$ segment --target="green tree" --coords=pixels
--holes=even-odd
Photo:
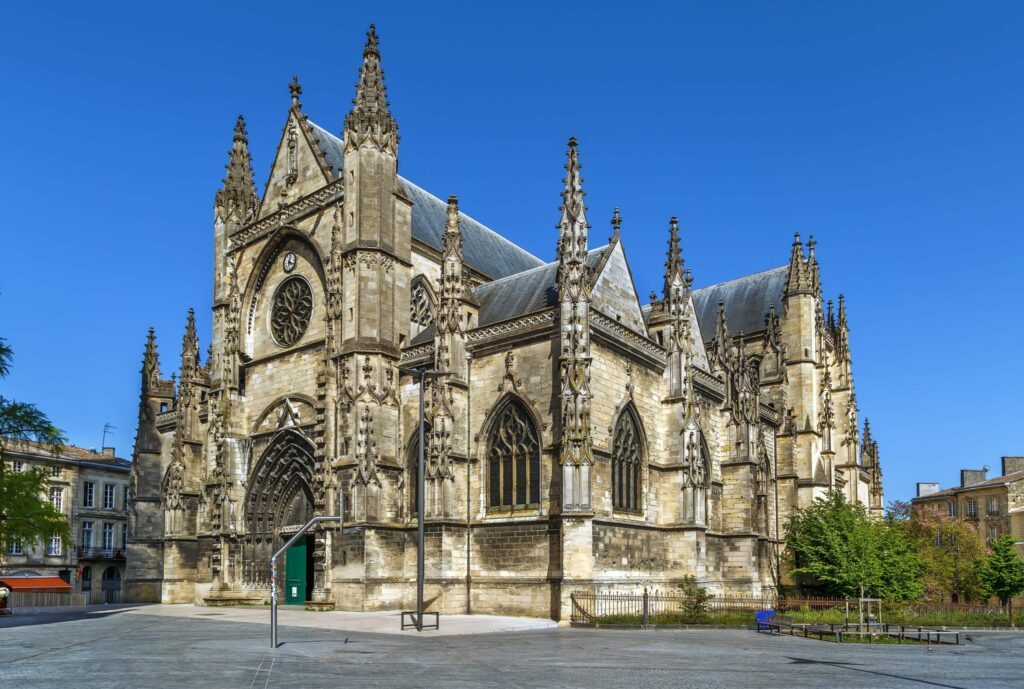
[[[58,536],[70,542],[71,533],[66,516],[51,505],[46,496],[49,481],[45,467],[37,467],[20,472],[7,471],[4,454],[10,443],[18,441],[33,441],[47,445],[53,454],[59,454],[63,450],[64,437],[61,431],[52,424],[47,415],[32,404],[11,400],[0,395],[0,549],[0,554],[6,551],[6,546],[12,542],[29,543]],[[0,379],[9,374],[14,354],[6,341],[0,338]]]
[[[927,597],[935,601],[946,595],[965,601],[985,599],[988,595],[979,576],[980,568],[988,554],[987,548],[974,523],[951,517],[943,510],[925,506],[913,510],[909,528],[924,566],[923,581]]]
[[[822,586],[827,594],[842,597],[875,597],[893,600],[909,600],[918,597],[921,592],[919,581],[921,564],[905,529],[887,520],[877,520],[868,515],[863,505],[848,502],[840,491],[832,491],[825,496],[817,499],[811,506],[798,512],[790,521],[787,539],[787,548],[794,566],[792,574],[810,579]]]
[[[1015,541],[1014,537],[1008,535],[995,540],[991,545],[991,553],[979,570],[979,576],[988,593],[998,598],[1002,604],[1008,606],[1011,623],[1013,619],[1012,598],[1024,592],[1024,560],[1016,553],[1014,545]]]

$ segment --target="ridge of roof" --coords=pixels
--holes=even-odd
[[[756,278],[778,271],[788,270],[789,266],[786,265],[760,271],[709,285],[693,290],[693,293],[696,293],[713,289],[739,282]]]

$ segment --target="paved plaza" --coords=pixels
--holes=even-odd
[[[399,632],[397,615],[282,611],[279,649],[270,650],[266,609],[197,608],[190,606],[143,606],[94,610],[84,613],[25,615],[0,619],[0,687],[41,689],[239,687],[246,689],[277,687],[296,689],[328,687],[435,687],[439,689],[545,687],[623,687],[651,689],[666,687],[846,688],[907,687],[963,688],[1020,687],[1024,671],[1024,634],[977,632],[961,647],[853,646],[734,630],[630,631],[558,629],[543,621],[492,617],[442,616],[443,636],[433,632]]]

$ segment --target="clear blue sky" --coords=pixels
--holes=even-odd
[[[401,130],[400,171],[440,197],[458,193],[463,209],[546,259],[553,256],[565,140],[579,137],[594,245],[604,242],[613,205],[622,207],[624,240],[642,295],[660,285],[668,216],[680,215],[685,255],[698,287],[786,263],[794,231],[816,234],[827,296],[848,295],[858,398],[879,439],[888,499],[909,497],[918,479],[952,484],[960,467],[998,464],[1000,454],[1024,454],[1021,275],[1024,171],[1024,6],[1019,3],[863,2],[507,3],[498,11],[488,3],[201,3],[14,3],[7,6],[0,34],[4,142],[0,181],[3,204],[0,333],[15,347],[15,367],[0,393],[40,404],[77,445],[98,446],[105,421],[119,427],[111,443],[130,456],[137,409],[140,364],[147,327],[156,327],[164,374],[177,368],[186,309],[197,308],[203,352],[209,342],[212,250],[212,199],[221,179],[236,114],[247,116],[258,185],[264,183],[288,105],[287,81],[298,72],[310,118],[337,133],[351,100],[367,24],[377,23],[390,99]]]

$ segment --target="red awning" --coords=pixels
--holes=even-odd
[[[8,587],[11,591],[28,592],[41,592],[72,591],[73,589],[70,584],[58,577],[47,577],[43,576],[27,577],[11,577],[5,578],[0,575],[0,586]]]

